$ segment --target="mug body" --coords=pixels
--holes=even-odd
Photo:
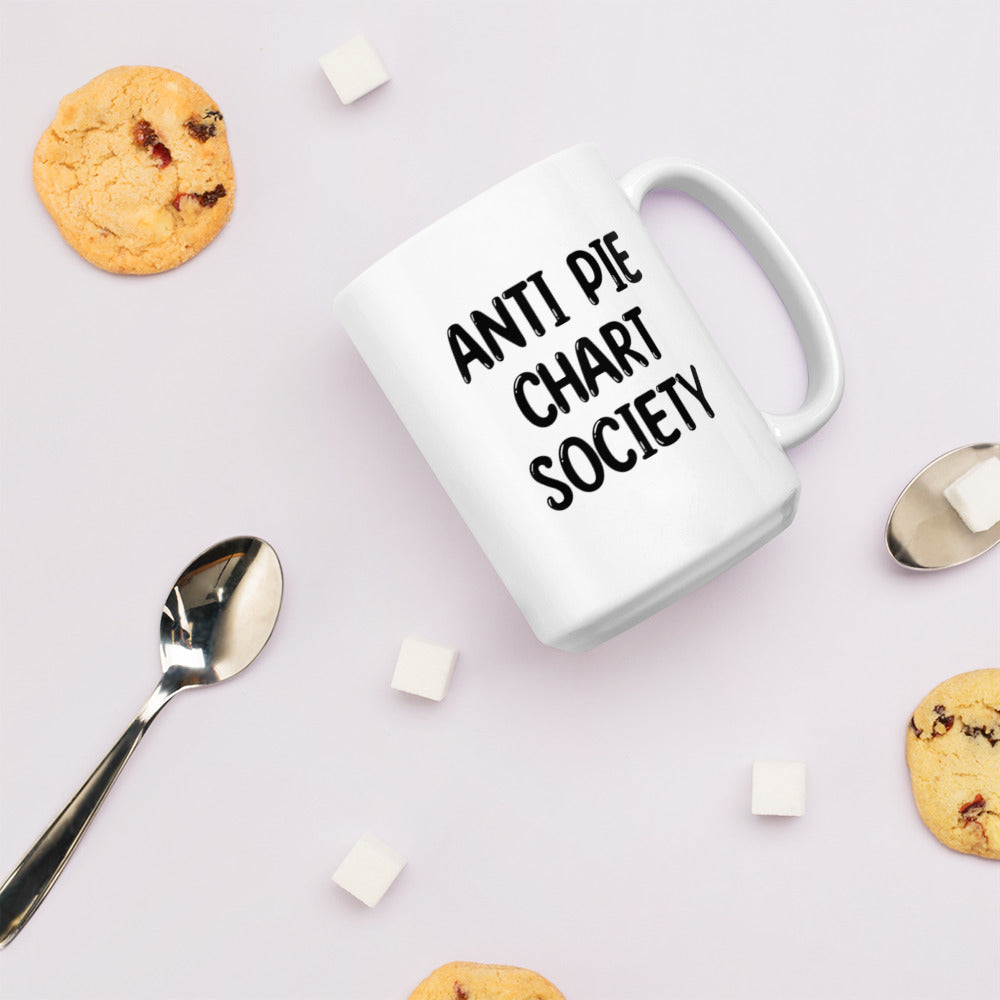
[[[592,145],[571,148],[509,178],[416,235],[357,278],[335,300],[337,316],[541,642],[564,650],[585,650],[640,621],[731,565],[781,531],[795,516],[799,479],[770,427],[727,366],[622,189]]]

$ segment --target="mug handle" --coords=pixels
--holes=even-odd
[[[818,293],[789,249],[762,213],[745,194],[729,182],[699,164],[677,158],[659,158],[637,165],[618,180],[637,212],[646,195],[655,188],[669,188],[693,197],[720,218],[749,252],[773,285],[795,328],[804,352],[807,372],[807,388],[804,401],[797,411],[785,414],[762,413],[783,449],[787,449],[807,439],[824,425],[839,405],[844,387],[843,362],[829,316]]]

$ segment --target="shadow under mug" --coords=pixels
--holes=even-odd
[[[793,520],[801,484],[784,451],[817,431],[835,411],[843,392],[843,365],[826,309],[805,273],[762,213],[733,185],[699,164],[672,158],[653,159],[615,179],[592,145],[579,145],[548,158],[501,182],[403,243],[349,284],[336,298],[334,312],[541,642],[567,651],[586,650],[637,623],[721,572],[779,533]],[[693,196],[717,215],[746,247],[777,290],[803,346],[807,372],[806,399],[792,414],[759,412],[733,374],[640,220],[639,209],[647,192],[666,187]]]

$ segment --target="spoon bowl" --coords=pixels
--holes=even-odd
[[[282,588],[282,572],[276,553],[266,542],[256,538],[245,537],[226,540],[205,551],[183,571],[164,603],[160,625],[160,656],[164,675],[174,672],[183,677],[182,686],[210,684],[231,678],[253,662],[271,635],[280,607]]]
[[[36,842],[0,888],[0,949],[6,946],[30,919],[60,874],[102,802],[156,714],[180,690],[217,683],[233,677],[254,661],[272,633],[281,605],[284,578],[275,551],[258,537],[242,536],[226,540],[205,551],[184,569],[164,602],[160,630],[160,655],[164,675],[130,726],[68,804]]]
[[[901,493],[894,506],[886,527],[885,538],[889,552],[900,565],[913,570],[937,570],[959,565],[987,551],[1000,541],[1000,523],[985,531],[972,533],[944,496],[944,490],[959,477],[983,461],[993,456],[1000,458],[1000,444],[984,443],[957,448],[937,458],[918,473]]]

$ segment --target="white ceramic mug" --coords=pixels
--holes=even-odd
[[[616,180],[591,145],[566,150],[510,177],[419,233],[365,271],[336,297],[334,311],[541,642],[565,650],[585,650],[642,620],[747,555],[786,527],[794,517],[801,484],[784,451],[819,430],[840,403],[844,379],[840,353],[824,306],[802,269],[759,210],[731,184],[699,165],[676,159],[653,159]],[[717,214],[750,251],[779,293],[804,347],[809,386],[803,403],[793,414],[760,413],[737,381],[651,239],[638,214],[644,195],[659,186],[690,194]]]

